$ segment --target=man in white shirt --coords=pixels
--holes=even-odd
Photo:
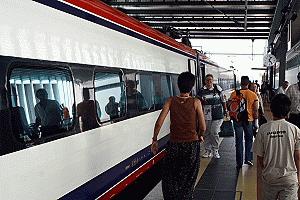
[[[285,94],[286,91],[289,85],[289,82],[288,81],[284,81],[282,86],[279,87],[277,91],[277,94]]]
[[[298,81],[297,83],[292,85],[287,89],[286,94],[290,99],[291,101],[291,108],[290,115],[288,121],[294,124],[300,128],[300,71],[297,76]]]
[[[287,96],[283,94],[277,94],[272,100],[270,108],[273,116],[273,120],[265,124],[260,127],[253,146],[253,151],[257,156],[257,200],[272,200],[279,199],[292,200],[298,200],[298,191],[300,160],[300,129],[296,126],[286,121],[285,119],[290,110],[291,102]]]
[[[204,145],[206,152],[201,156],[205,158],[212,157],[219,159],[220,158],[219,151],[220,140],[219,135],[221,124],[222,126],[224,116],[227,112],[226,103],[222,89],[219,85],[213,84],[214,79],[212,74],[207,74],[205,77],[205,85],[198,91],[198,96],[202,103],[205,117],[206,125],[207,128],[205,132],[204,138]]]

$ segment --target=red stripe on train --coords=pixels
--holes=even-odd
[[[183,44],[177,42],[176,40],[165,35],[145,24],[127,15],[116,9],[111,7],[100,1],[92,0],[65,0],[65,1],[83,9],[105,18],[116,23],[143,34],[149,37],[176,48],[181,50],[194,56],[196,56],[196,51],[191,48]]]
[[[113,187],[108,191],[104,194],[97,199],[99,200],[107,200],[112,198],[123,190],[129,185],[133,182],[140,176],[152,167],[165,156],[165,152],[164,150],[158,154],[152,159],[147,162],[142,166],[127,177],[123,180]]]

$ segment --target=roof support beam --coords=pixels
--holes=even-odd
[[[245,13],[244,26],[244,31],[247,31],[247,19],[248,5],[248,0],[245,0]]]
[[[162,1],[156,1],[150,0],[146,1],[144,0],[143,2],[138,0],[134,1],[132,1],[122,2],[117,0],[109,1],[107,0],[103,2],[105,2],[114,7],[121,7],[125,8],[134,7],[152,7],[169,6],[167,7],[174,6],[178,7],[183,6],[197,6],[208,7],[209,5],[204,1],[170,1],[166,2]],[[243,7],[245,5],[243,1],[223,1],[218,0],[214,1],[209,1],[209,4],[212,5],[217,8],[239,6]],[[268,8],[275,8],[275,4],[273,0],[268,0],[270,1],[250,1],[248,2],[249,6],[251,6],[255,8],[263,8],[261,7]]]
[[[243,25],[244,24],[237,24],[232,22],[226,23],[201,23],[197,22],[197,23],[191,21],[190,23],[180,22],[148,22],[147,24],[154,27],[160,26],[164,26],[181,27],[219,27],[240,27],[244,28]],[[247,26],[250,27],[262,27],[269,28],[271,27],[271,23],[248,23]]]

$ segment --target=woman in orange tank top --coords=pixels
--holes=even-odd
[[[190,96],[191,91],[195,83],[195,76],[189,72],[182,72],[178,78],[178,87],[180,91],[180,95],[178,96],[170,97],[166,102],[156,122],[151,147],[152,153],[156,154],[158,150],[158,144],[157,137],[165,119],[170,110],[170,138],[166,148],[166,156],[164,159],[164,163],[162,177],[162,185],[163,195],[165,200],[189,200],[193,198],[193,192],[200,165],[200,142],[203,141],[203,135],[206,128],[204,116],[200,100]]]

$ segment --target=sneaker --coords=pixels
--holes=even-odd
[[[220,157],[218,150],[215,150],[213,154],[213,157],[219,159]]]
[[[245,161],[245,165],[246,164],[250,166],[253,166],[253,162],[251,161]]]
[[[203,158],[207,158],[212,157],[212,153],[210,151],[206,150],[204,154],[202,156]]]

